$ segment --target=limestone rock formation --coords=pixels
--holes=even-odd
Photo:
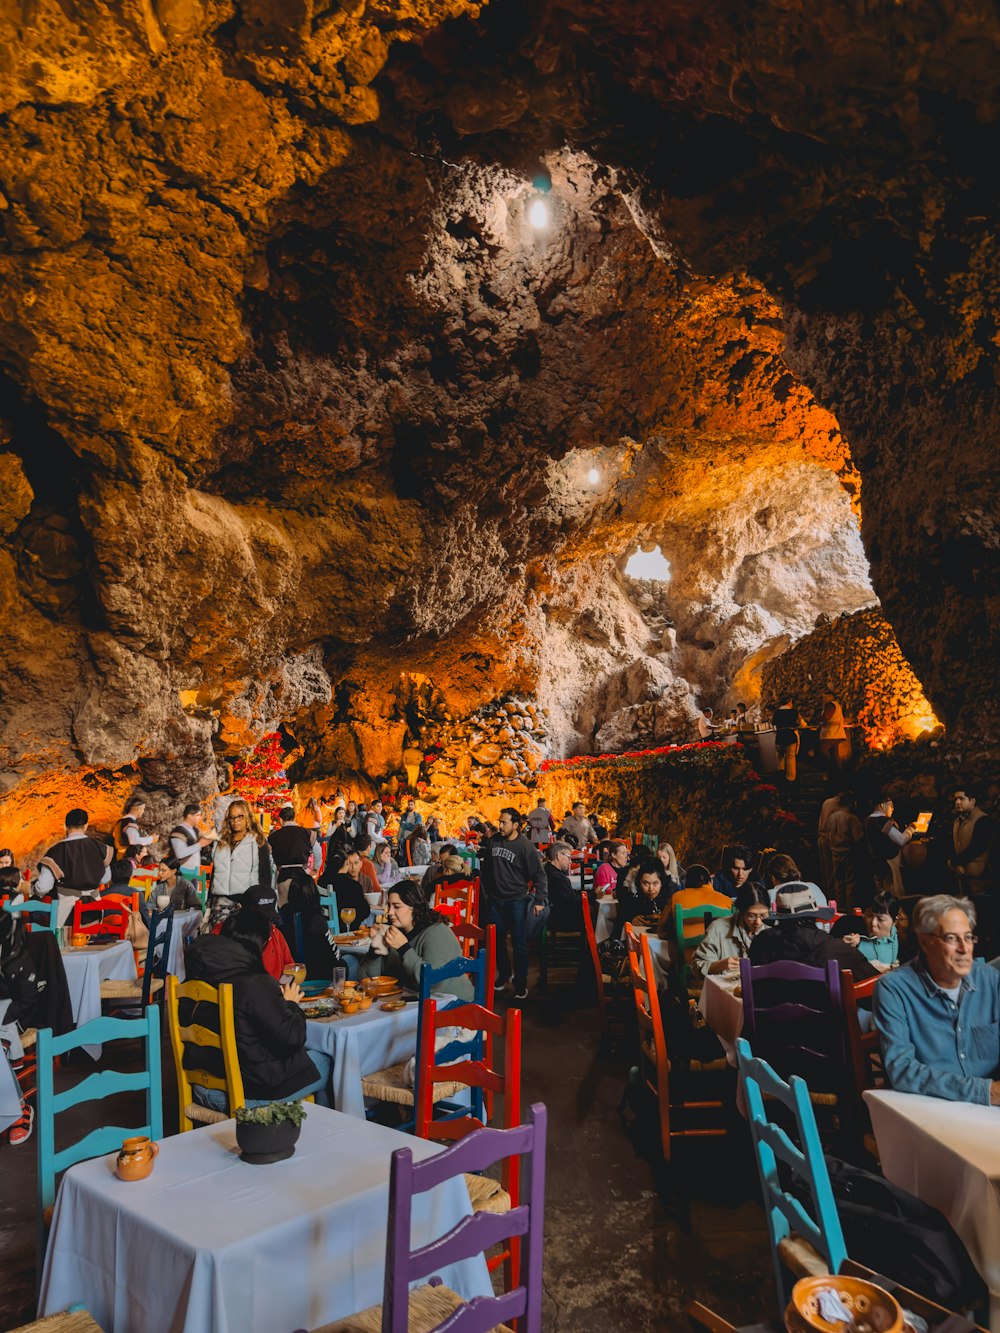
[[[264,731],[282,725],[300,783],[340,773],[362,792],[401,770],[404,744],[470,736],[484,708],[507,698],[548,708],[543,745],[556,754],[684,729],[704,701],[720,706],[759,679],[759,665],[826,615],[880,604],[936,711],[954,734],[997,735],[997,262],[988,220],[995,215],[1000,24],[992,7],[920,0],[904,8],[691,5],[690,0],[376,0],[327,7],[316,0],[98,0],[86,6],[27,0],[0,10],[0,511],[4,653],[0,671],[0,745],[5,839],[22,851],[54,832],[69,793],[101,811],[140,782],[164,811],[225,781],[226,763]],[[672,574],[659,596],[625,577],[623,563],[638,543],[660,545]],[[515,785],[532,769],[515,713],[498,759]],[[528,210],[541,197],[550,221],[535,229]]]

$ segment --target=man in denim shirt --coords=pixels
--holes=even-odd
[[[912,914],[921,954],[916,960],[883,977],[874,989],[873,1011],[886,1073],[893,1090],[985,1105],[1000,1105],[1000,971],[973,958],[976,915],[971,900],[938,894],[921,900]]]

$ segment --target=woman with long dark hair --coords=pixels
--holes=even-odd
[[[444,918],[429,906],[419,885],[404,881],[392,886],[388,895],[388,927],[373,934],[372,951],[361,965],[360,976],[394,975],[406,986],[416,990],[419,986],[420,975],[425,963],[435,969],[462,955],[457,938]],[[445,981],[431,990],[450,994],[463,1001],[473,1001],[474,995],[473,984],[467,975]]]
[[[738,972],[740,958],[749,956],[750,945],[754,937],[763,929],[767,929],[767,919],[771,911],[769,892],[761,885],[750,880],[737,890],[734,902],[734,911],[731,916],[713,920],[693,955],[692,968],[701,977],[717,973]]]

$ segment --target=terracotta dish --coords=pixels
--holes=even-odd
[[[793,1287],[791,1300],[785,1312],[785,1323],[788,1333],[903,1333],[903,1311],[898,1303],[888,1292],[866,1280],[849,1276],[825,1275],[800,1279]],[[852,1315],[850,1322],[829,1320],[820,1313],[820,1293],[832,1289]]]

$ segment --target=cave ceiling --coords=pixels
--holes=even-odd
[[[400,745],[400,673],[433,681],[442,711],[457,715],[506,692],[545,697],[555,749],[592,745],[609,710],[631,702],[621,679],[670,623],[669,656],[661,661],[683,718],[699,696],[721,699],[747,654],[806,631],[818,613],[857,609],[878,597],[937,712],[956,734],[988,732],[996,723],[997,188],[1000,20],[992,3],[696,4],[627,0],[471,4],[461,0],[94,0],[0,0],[0,591],[4,629],[0,739],[8,803],[63,769],[99,781],[124,770],[174,797],[213,789],[217,762],[279,722],[306,747],[316,774],[343,765],[378,775]],[[622,579],[623,560],[637,542],[660,544],[673,569],[667,606]],[[551,218],[542,230],[527,219],[540,182]]]

